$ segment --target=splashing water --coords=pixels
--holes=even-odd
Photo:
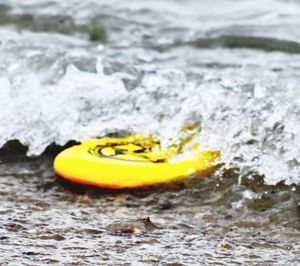
[[[277,1],[263,1],[274,5],[261,5],[252,13],[242,12],[240,16],[229,17],[230,11],[225,9],[223,15],[212,9],[209,20],[207,11],[193,12],[189,4],[185,9],[174,0],[165,17],[160,13],[165,11],[163,6],[157,11],[154,4],[131,4],[126,8],[122,5],[98,4],[91,0],[78,6],[53,1],[47,8],[48,17],[43,15],[43,6],[32,0],[21,5],[12,1],[5,1],[1,9],[0,34],[0,102],[1,106],[0,147],[14,138],[29,147],[28,155],[40,155],[52,142],[62,145],[71,140],[81,140],[117,132],[155,134],[165,146],[176,141],[180,136],[180,129],[189,124],[196,124],[199,132],[193,141],[205,148],[221,150],[225,167],[239,169],[240,175],[250,177],[253,173],[262,175],[266,184],[275,184],[283,180],[286,184],[299,183],[300,126],[299,64],[299,31],[294,30],[298,25],[299,7],[294,3],[284,5]],[[91,4],[102,7],[98,10],[89,8]],[[278,24],[283,25],[275,32],[272,28]],[[238,1],[237,10],[243,9]],[[63,21],[56,25],[57,18]],[[217,21],[210,19],[219,16]],[[289,20],[283,18],[288,14]]]

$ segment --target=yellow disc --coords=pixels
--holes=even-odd
[[[79,145],[74,146],[61,152],[55,159],[54,164],[54,171],[60,176],[73,182],[106,188],[117,189],[135,188],[139,187],[157,185],[163,183],[169,183],[193,174],[201,175],[205,175],[215,168],[213,161],[221,154],[217,151],[203,151],[199,152],[198,149],[190,149],[186,154],[178,155],[176,150],[172,149],[162,150],[159,142],[150,137],[144,137],[134,135],[121,138],[111,138],[107,137],[93,140],[88,140]]]

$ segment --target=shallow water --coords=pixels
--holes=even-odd
[[[263,0],[259,2],[226,0],[210,1],[175,0],[153,1],[94,1],[0,0],[0,147],[5,146],[0,150],[1,206],[0,246],[3,264],[97,264],[122,265],[131,263],[167,265],[216,264],[234,264],[297,265],[299,251],[300,113],[299,81],[300,55],[300,1]],[[52,156],[60,150],[55,146],[109,134],[153,133],[166,145],[175,142],[180,135],[180,129],[189,124],[197,125],[198,133],[193,141],[202,147],[221,150],[224,166],[211,176],[203,180],[192,180],[186,189],[159,191],[149,194],[139,193],[116,195],[93,190],[79,191],[57,181],[52,171]],[[140,219],[146,214],[158,228],[147,228]],[[129,226],[138,227],[139,234],[127,234],[122,232]]]
[[[250,181],[243,180],[241,185],[237,185],[238,175],[231,172],[216,175],[201,181],[196,180],[186,189],[155,192],[151,194],[139,193],[108,194],[91,188],[80,192],[56,179],[51,170],[51,159],[43,157],[36,159],[28,159],[21,157],[1,164],[1,221],[0,235],[1,263],[15,265],[57,264],[62,265],[81,264],[138,265],[154,265],[231,264],[296,265],[300,263],[299,258],[300,247],[299,242],[300,233],[299,212],[299,188],[281,186],[261,186],[261,180]],[[140,221],[144,215],[149,215],[156,227],[148,227]],[[128,226],[132,226],[140,230],[135,233],[127,233]]]

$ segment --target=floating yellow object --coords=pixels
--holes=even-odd
[[[63,151],[55,158],[54,165],[54,169],[57,174],[70,181],[83,184],[113,189],[123,189],[157,185],[163,183],[169,183],[183,178],[193,174],[196,174],[201,176],[206,175],[215,168],[213,161],[220,155],[219,151],[199,151],[195,146],[185,153],[180,154],[181,147],[172,146],[163,151],[159,143],[152,136],[146,137],[133,135],[128,137],[116,138],[106,137],[99,139],[88,140],[79,145],[74,146]]]

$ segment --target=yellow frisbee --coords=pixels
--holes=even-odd
[[[178,148],[172,147],[162,150],[159,141],[154,140],[153,137],[145,137],[134,135],[128,137],[116,138],[106,137],[99,139],[94,139],[88,140],[79,145],[74,146],[63,151],[54,159],[54,171],[60,176],[70,181],[82,184],[91,185],[104,188],[117,189],[135,188],[173,182],[185,178],[190,175],[195,174],[202,176],[206,175],[215,168],[214,160],[220,155],[219,151],[200,151],[194,147],[184,153],[180,154]]]

